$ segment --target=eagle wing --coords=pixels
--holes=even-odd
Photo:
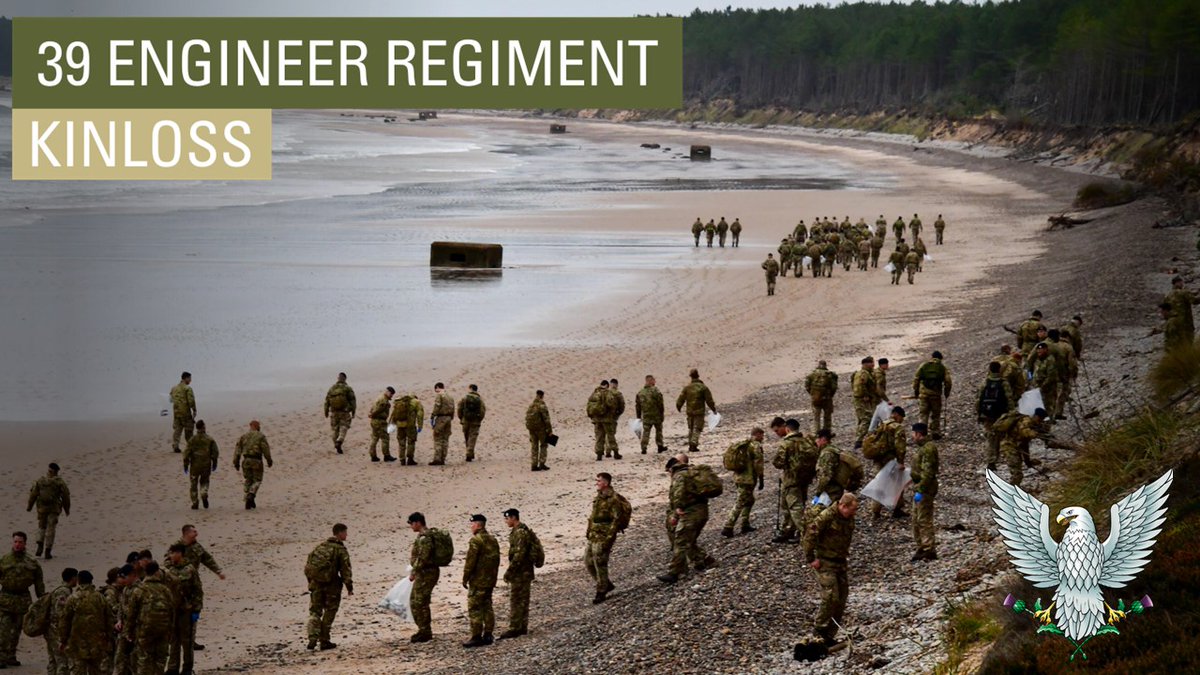
[[[1098,584],[1112,588],[1122,588],[1148,565],[1150,555],[1165,518],[1165,504],[1174,473],[1169,470],[1153,483],[1142,487],[1111,507],[1111,524],[1110,533],[1103,545],[1102,572]]]
[[[992,492],[994,518],[1011,556],[1015,567],[1034,587],[1045,588],[1057,586],[1060,582],[1057,561],[1058,545],[1049,534],[1049,507],[1019,488],[1004,481],[991,470],[987,470],[987,480]]]

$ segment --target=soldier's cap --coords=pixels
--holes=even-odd
[[[1183,282],[1183,278],[1182,277],[1177,275],[1177,276],[1173,277],[1172,282],[1174,284]]]
[[[665,469],[670,472],[678,463],[677,457],[672,457],[667,460]]]
[[[93,583],[94,579],[93,575],[90,571],[85,570],[78,572],[78,580],[81,585],[85,585]]]
[[[1077,314],[1071,318],[1078,321],[1082,324],[1083,320],[1082,316]]]
[[[127,566],[138,561],[140,557],[138,552],[134,551],[135,552],[130,552],[127,556],[126,560]]]
[[[1048,349],[1047,343],[1043,342],[1039,342],[1035,347],[1035,349]]]
[[[1041,311],[1035,309],[1032,313],[1033,318],[1034,317],[1041,318],[1043,315]]]
[[[906,417],[906,412],[904,408],[900,406],[896,406],[891,409],[891,414],[898,415],[902,417]]]
[[[818,439],[819,438],[831,439],[833,435],[830,429],[824,428],[818,431],[816,435]]]
[[[486,516],[479,514],[473,514],[468,522],[478,522],[486,524],[487,520]]]
[[[912,431],[917,433],[926,434],[928,433],[928,427],[926,423],[918,422],[912,425]]]
[[[118,577],[127,577],[133,574],[135,570],[131,564],[126,564],[119,568],[118,573]]]
[[[503,517],[510,518],[519,518],[520,514],[519,510],[514,508],[509,508],[502,512]]]
[[[873,357],[869,356],[862,358],[861,363],[862,364],[873,363],[874,361]]]
[[[940,351],[933,351],[931,357],[933,358],[939,359],[943,358],[943,357]]]
[[[821,367],[825,367],[827,364],[825,360],[819,360],[818,362],[818,366]]]
[[[60,471],[60,467],[57,463],[51,462],[48,466],[49,469],[56,472]]]

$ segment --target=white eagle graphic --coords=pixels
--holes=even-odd
[[[1093,519],[1086,509],[1074,506],[1059,511],[1056,522],[1070,521],[1061,543],[1056,543],[1049,533],[1049,507],[1023,490],[1004,481],[988,469],[987,479],[992,492],[995,520],[1016,568],[1030,583],[1039,588],[1057,587],[1051,605],[1036,615],[1042,622],[1049,623],[1052,609],[1055,623],[1068,638],[1078,642],[1095,634],[1105,623],[1105,608],[1110,624],[1125,614],[1106,605],[1099,586],[1122,588],[1146,566],[1165,517],[1165,504],[1174,473],[1170,470],[1153,483],[1142,487],[1111,507],[1110,535],[1102,544],[1098,538]]]

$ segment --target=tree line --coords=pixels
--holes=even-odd
[[[906,108],[964,116],[994,111],[1058,124],[1099,126],[1108,124],[1165,125],[1179,121],[1200,106],[1200,89],[1190,82],[1200,63],[1200,4],[1194,0],[1030,0],[974,4],[955,2],[866,3],[759,10],[696,11],[684,19],[684,97],[691,102],[730,97],[742,108],[777,106],[824,112]]]

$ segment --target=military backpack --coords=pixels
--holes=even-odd
[[[862,486],[865,474],[861,461],[849,451],[839,451],[839,463],[834,472],[834,479],[848,492],[855,492]]]
[[[529,535],[531,539],[530,550],[530,558],[535,568],[541,568],[545,563],[545,551],[543,546],[536,534],[531,530],[529,530]]]
[[[695,487],[697,496],[706,500],[713,499],[720,496],[723,492],[723,484],[721,479],[711,467],[702,464],[692,466],[689,470]]]
[[[462,418],[470,420],[476,420],[482,417],[482,402],[480,398],[477,394],[469,394],[462,400]]]
[[[392,414],[392,418],[401,422],[407,422],[410,416],[413,397],[409,395],[406,395],[401,397],[393,403]]]
[[[1011,411],[999,417],[992,425],[992,432],[1006,435],[1016,424],[1023,415],[1017,411]]]
[[[336,387],[331,394],[329,405],[330,410],[337,412],[343,412],[349,409],[349,400],[347,396],[345,387]]]
[[[334,545],[327,541],[319,545],[308,555],[304,569],[305,575],[308,581],[323,584],[332,582],[335,578],[337,573],[335,560],[336,554]]]
[[[614,491],[614,496],[617,502],[617,511],[616,528],[618,532],[622,532],[627,529],[630,523],[632,514],[632,506],[627,498]]]
[[[922,365],[917,374],[917,378],[923,387],[940,393],[944,382],[946,370],[944,364],[939,361],[929,361]]]
[[[836,381],[836,375],[827,369],[818,369],[814,371],[811,395],[819,397],[825,397],[834,393],[834,388]]]
[[[31,604],[23,617],[22,630],[28,637],[38,637],[46,634],[50,625],[50,617],[52,605],[52,593],[45,593]]]
[[[979,402],[977,413],[988,420],[994,421],[998,419],[1008,411],[1008,403],[1007,396],[1004,390],[1004,381],[998,378],[994,379],[989,378],[985,383]]]
[[[867,459],[873,460],[882,457],[886,452],[888,448],[888,442],[887,431],[884,424],[880,424],[875,430],[870,432],[864,436],[862,446],[863,456]]]
[[[607,402],[607,390],[600,389],[595,391],[588,399],[586,411],[588,417],[592,419],[596,419],[604,416],[608,407]]]
[[[454,550],[452,538],[447,531],[436,528],[428,528],[427,531],[432,540],[433,545],[432,550],[434,564],[440,567],[449,565],[453,558]]]
[[[727,448],[723,456],[723,465],[728,470],[739,473],[745,470],[750,463],[750,450],[753,440],[748,439],[733,444]]]

